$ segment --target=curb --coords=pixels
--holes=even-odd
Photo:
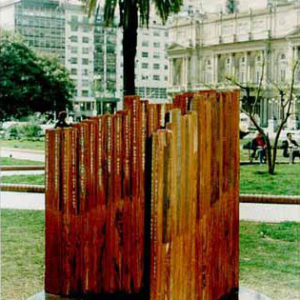
[[[283,204],[296,205],[300,205],[300,196],[293,196],[273,195],[268,195],[248,194],[241,194],[239,198],[240,199],[240,203],[246,203],[267,204]]]
[[[43,165],[12,165],[10,166],[2,166],[0,169],[0,171],[32,171],[41,170],[45,170],[45,166]]]
[[[19,192],[38,193],[45,193],[45,186],[41,185],[37,185],[19,184],[2,184],[4,183],[0,184],[0,191]]]

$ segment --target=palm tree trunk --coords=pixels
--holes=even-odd
[[[126,5],[127,13],[126,18],[128,19],[124,22],[123,29],[123,55],[124,59],[123,64],[123,85],[124,95],[135,95],[135,61],[137,42],[138,17],[138,12],[137,5],[136,1],[125,1]]]

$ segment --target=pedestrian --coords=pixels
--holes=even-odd
[[[252,140],[252,148],[254,152],[253,152],[252,156],[255,157],[257,151],[257,153],[259,160],[260,164],[263,164],[265,160],[265,158],[266,152],[265,154],[266,145],[265,141],[261,133],[259,132],[258,132],[255,139]]]
[[[57,123],[56,123],[54,128],[63,128],[70,127],[70,123],[69,125],[66,121],[67,115],[66,111],[61,111],[60,113],[59,111],[58,119]]]
[[[291,133],[287,133],[287,138],[283,143],[283,147],[284,151],[283,153],[284,157],[289,157],[289,162],[290,164],[294,164],[294,161],[296,157],[299,157],[300,159],[300,151],[298,143],[292,138],[292,134]]]

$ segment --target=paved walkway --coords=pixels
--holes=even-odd
[[[293,221],[300,222],[300,205],[294,205],[272,204],[262,204],[244,203],[240,203],[240,220],[245,220],[261,222],[272,222]]]
[[[240,219],[245,220],[261,222],[272,222],[293,221],[300,222],[300,205],[263,204],[241,203],[240,206]],[[45,210],[45,198],[44,194],[30,193],[4,192],[0,192],[1,208],[3,209],[7,208],[14,209],[20,209],[41,210]]]
[[[0,203],[1,209],[15,209],[40,210],[44,210],[45,208],[45,198],[44,194],[38,193],[28,193],[8,192],[1,192],[0,195]]]
[[[40,150],[19,149],[15,148],[7,148],[3,147],[0,150],[1,152],[1,156],[4,157],[11,157],[17,159],[23,159],[35,161],[40,161],[44,162],[45,160],[45,156],[44,151]]]

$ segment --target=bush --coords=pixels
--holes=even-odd
[[[19,137],[19,131],[18,127],[20,126],[17,125],[13,125],[7,129],[6,134],[5,133],[6,138],[13,139],[18,139]]]
[[[42,130],[40,126],[36,124],[26,124],[28,125],[23,125],[19,127],[20,134],[22,138],[36,138],[41,136],[42,132]]]
[[[34,124],[26,124],[22,125],[14,125],[8,128],[7,132],[6,133],[6,138],[11,139],[37,139],[42,136],[42,129],[40,125]]]

